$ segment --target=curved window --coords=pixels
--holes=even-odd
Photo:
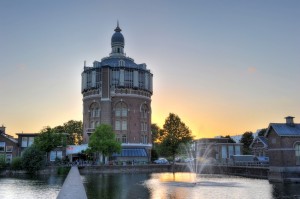
[[[296,143],[295,146],[295,151],[296,165],[300,165],[300,143]]]

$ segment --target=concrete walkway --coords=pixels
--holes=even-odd
[[[78,170],[77,166],[73,166],[69,172],[69,173],[63,184],[62,188],[57,197],[57,199],[87,199],[87,196]]]

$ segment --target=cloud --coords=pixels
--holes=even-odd
[[[249,74],[253,74],[257,73],[257,68],[253,66],[251,66],[247,68],[247,73]]]

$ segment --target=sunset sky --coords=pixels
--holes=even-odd
[[[90,66],[95,61],[109,55],[111,50],[110,41],[118,19],[125,39],[125,53],[139,63],[145,63],[154,75],[154,93],[152,99],[152,122],[162,127],[165,119],[170,112],[177,114],[191,129],[195,137],[213,137],[219,135],[235,135],[267,127],[270,122],[284,122],[284,117],[290,115],[295,117],[295,122],[300,123],[300,1],[296,0],[280,1],[273,0],[207,1],[194,0],[186,1],[167,0],[141,1],[134,0],[120,1],[105,1],[57,0],[51,1],[29,0],[0,1],[0,125],[7,126],[7,133],[13,135],[20,132],[38,132],[46,125],[54,127],[70,120],[82,120],[81,74],[85,59]]]

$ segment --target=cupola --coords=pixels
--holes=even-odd
[[[111,45],[112,49],[111,55],[124,55],[124,45],[125,43],[124,38],[121,32],[122,31],[120,27],[119,26],[119,22],[117,22],[117,26],[114,31],[116,32],[112,35],[111,41]]]

